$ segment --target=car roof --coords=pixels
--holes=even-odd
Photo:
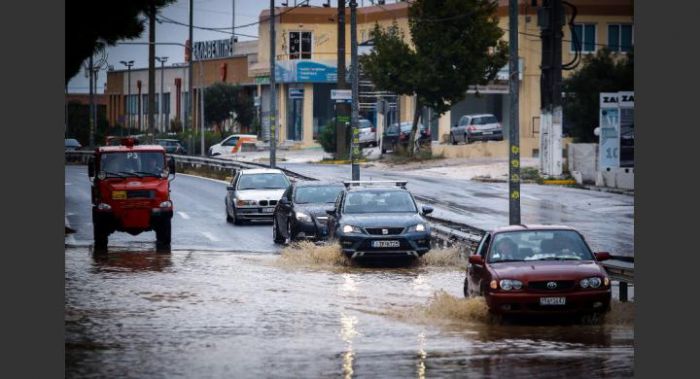
[[[531,230],[534,231],[562,230],[577,231],[573,228],[565,225],[555,225],[533,224],[528,225],[510,225],[496,228],[491,231],[492,235],[493,234],[504,232],[521,231]]]
[[[180,142],[180,140],[176,139],[156,139],[156,141],[165,141]]]
[[[277,174],[284,174],[281,170],[277,169],[262,168],[258,169],[244,169],[240,170],[240,174],[242,175],[263,174],[268,174],[272,173]]]
[[[397,186],[386,185],[388,186],[375,187],[377,186],[370,187],[360,186],[351,186],[345,189],[350,192],[383,192],[396,191],[409,192],[405,189]]]
[[[120,145],[116,146],[106,146],[98,147],[97,150],[102,153],[109,152],[130,152],[137,151],[135,152],[142,151],[154,151],[165,152],[165,149],[160,145],[137,145],[129,146]]]
[[[295,187],[309,187],[330,186],[338,186],[343,187],[343,183],[338,182],[326,181],[299,181],[294,184]]]

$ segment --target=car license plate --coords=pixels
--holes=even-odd
[[[262,213],[272,213],[274,212],[274,208],[262,208]]]
[[[490,135],[494,133],[491,131],[485,131],[481,134],[488,135]]]
[[[566,303],[566,298],[564,297],[541,297],[540,300],[540,305],[565,305]]]
[[[112,194],[112,199],[115,200],[123,200],[127,198],[127,194],[126,191],[113,191]]]
[[[392,248],[399,247],[400,245],[399,241],[393,240],[382,240],[380,241],[372,241],[372,247],[379,248]]]

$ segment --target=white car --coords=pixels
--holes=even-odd
[[[359,137],[360,147],[376,146],[378,145],[376,131],[375,126],[368,120],[363,118],[358,121]]]
[[[225,198],[226,216],[227,221],[240,224],[244,221],[272,221],[275,208],[277,203],[291,183],[288,177],[279,169],[245,169],[237,171],[227,189],[227,194]]]
[[[257,141],[257,135],[245,134],[233,134],[220,142],[210,147],[208,153],[209,156],[231,155],[236,152],[234,150],[238,143],[239,139],[244,138],[253,140]]]

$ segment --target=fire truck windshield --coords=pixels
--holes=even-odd
[[[100,160],[100,171],[104,172],[105,176],[113,176],[122,177],[130,175],[139,176],[161,176],[165,166],[164,154],[157,152],[111,152],[103,154]]]

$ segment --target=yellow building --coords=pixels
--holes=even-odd
[[[335,88],[337,56],[337,8],[302,7],[276,8],[276,50],[278,94],[279,134],[280,141],[298,141],[303,147],[312,145],[319,129],[334,115],[334,104],[330,99],[330,90]],[[577,8],[576,29],[582,40],[583,54],[591,54],[604,47],[614,45],[616,50],[632,45],[633,0],[570,0]],[[528,1],[520,1],[519,18],[519,57],[521,70],[519,102],[520,106],[520,133],[522,138],[536,138],[539,127],[541,42],[537,22],[537,9]],[[464,101],[454,105],[450,111],[430,123],[434,140],[448,134],[450,126],[456,124],[462,115],[470,113],[494,113],[508,131],[507,113],[508,97],[507,66],[494,82],[482,88],[469,90]],[[404,2],[379,6],[360,7],[357,11],[357,32],[359,43],[367,41],[375,23],[386,27],[396,21],[409,41],[408,4]],[[248,76],[257,78],[258,92],[262,94],[263,115],[269,108],[269,34],[269,10],[264,10],[259,17],[259,38],[256,62],[248,65]],[[399,105],[401,121],[412,121],[414,102],[411,96],[402,96]],[[508,41],[508,0],[500,0],[498,12],[501,26],[504,30],[504,39]],[[570,30],[565,26],[561,60],[569,62],[573,56]],[[346,64],[350,64],[350,44],[349,9],[346,9]],[[361,115],[373,122],[377,121],[372,104],[361,104]],[[424,110],[423,120],[432,118],[429,110]],[[571,73],[565,70],[564,77]]]

